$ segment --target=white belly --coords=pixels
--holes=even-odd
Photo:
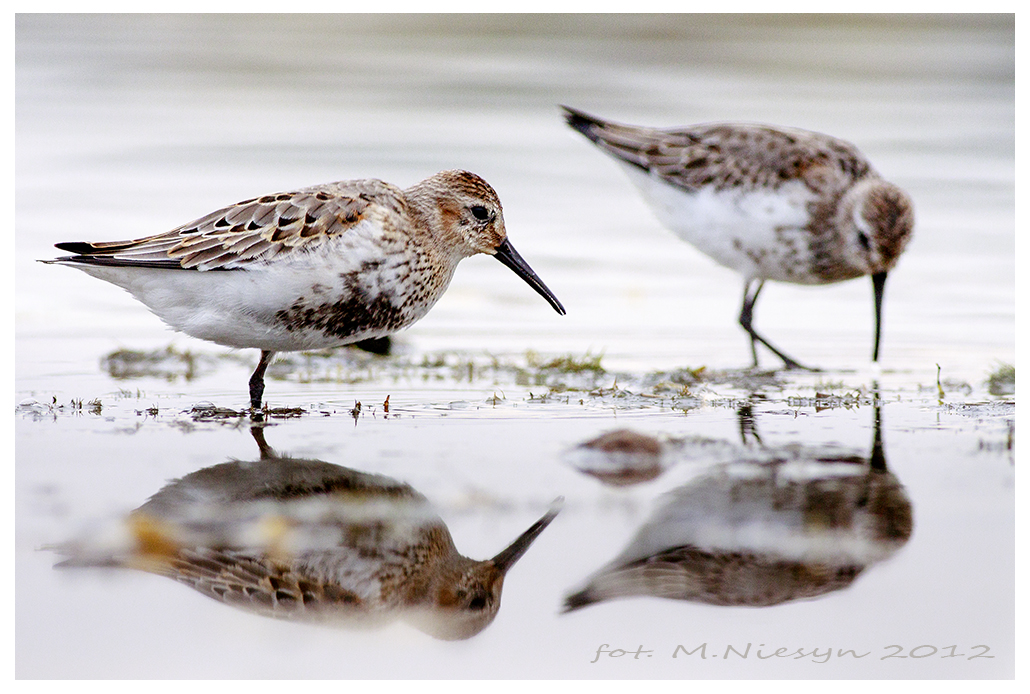
[[[77,269],[126,289],[169,326],[194,337],[230,347],[288,351],[329,348],[396,332],[423,317],[442,294],[454,269],[438,280],[439,288],[412,299],[410,288],[419,285],[421,275],[395,257],[370,270],[357,261],[349,263],[319,253],[300,258],[256,266],[252,269],[207,271],[73,264]]]
[[[809,243],[810,232],[806,228],[810,220],[808,205],[814,197],[802,182],[791,182],[775,190],[752,191],[704,188],[692,193],[679,189],[634,167],[624,166],[660,221],[680,237],[722,265],[740,272],[747,279],[765,279],[804,284],[823,283],[812,270],[812,259]]]

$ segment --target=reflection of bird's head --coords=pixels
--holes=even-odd
[[[430,609],[412,615],[411,622],[419,629],[436,638],[446,640],[463,640],[476,635],[493,622],[499,608],[504,577],[504,573],[490,560],[479,562],[463,558],[459,566],[439,577],[434,586]]]
[[[504,578],[507,572],[523,555],[533,542],[558,514],[563,499],[559,498],[547,513],[491,560],[477,561],[465,558],[438,575],[432,589],[432,610],[416,613],[411,620],[415,626],[436,638],[451,640],[467,639],[479,633],[493,621],[499,609]]]

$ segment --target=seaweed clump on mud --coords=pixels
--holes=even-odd
[[[656,394],[676,392],[682,395],[690,395],[692,391],[712,386],[722,386],[746,393],[756,393],[771,390],[782,390],[787,384],[779,371],[760,371],[752,369],[734,369],[714,370],[704,366],[668,371],[653,372],[643,377],[642,386]]]
[[[1000,364],[989,376],[986,382],[989,394],[995,396],[1015,395],[1015,369],[1014,365],[1006,364]]]
[[[101,361],[101,367],[113,378],[119,380],[146,377],[162,378],[168,381],[174,381],[181,378],[188,381],[215,369],[215,359],[209,355],[196,354],[187,350],[179,350],[173,344],[161,349],[146,351],[142,350],[118,349],[105,356]]]
[[[193,421],[202,422],[233,420],[241,419],[286,418],[300,417],[308,412],[304,409],[297,407],[265,407],[255,412],[248,409],[237,409],[218,407],[211,404],[194,405],[189,412]]]

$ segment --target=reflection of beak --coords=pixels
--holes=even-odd
[[[885,283],[887,278],[887,272],[881,272],[872,275],[872,279],[874,291],[874,302],[875,322],[874,345],[872,361],[878,361],[878,357],[881,329],[881,323],[882,301]]]
[[[491,560],[502,576],[511,568],[526,551],[539,534],[545,529],[558,514],[564,502],[564,497],[558,497],[552,504],[551,509],[539,520],[507,547]]]
[[[559,314],[565,315],[566,311],[562,305],[553,294],[517,252],[507,239],[497,247],[495,256],[499,261],[512,270],[537,292],[546,299]]]

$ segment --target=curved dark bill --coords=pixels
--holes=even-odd
[[[872,359],[876,363],[878,360],[881,326],[882,302],[887,273],[883,272],[872,275],[872,279],[874,291],[874,304],[875,326],[873,356]]]
[[[549,511],[506,548],[492,559],[495,566],[503,575],[528,549],[531,544],[559,513],[564,502],[564,497],[559,497],[553,502]]]
[[[556,311],[562,315],[566,314],[564,307],[517,252],[506,238],[505,241],[496,248],[496,253],[494,257],[517,274],[538,293],[545,298]]]

